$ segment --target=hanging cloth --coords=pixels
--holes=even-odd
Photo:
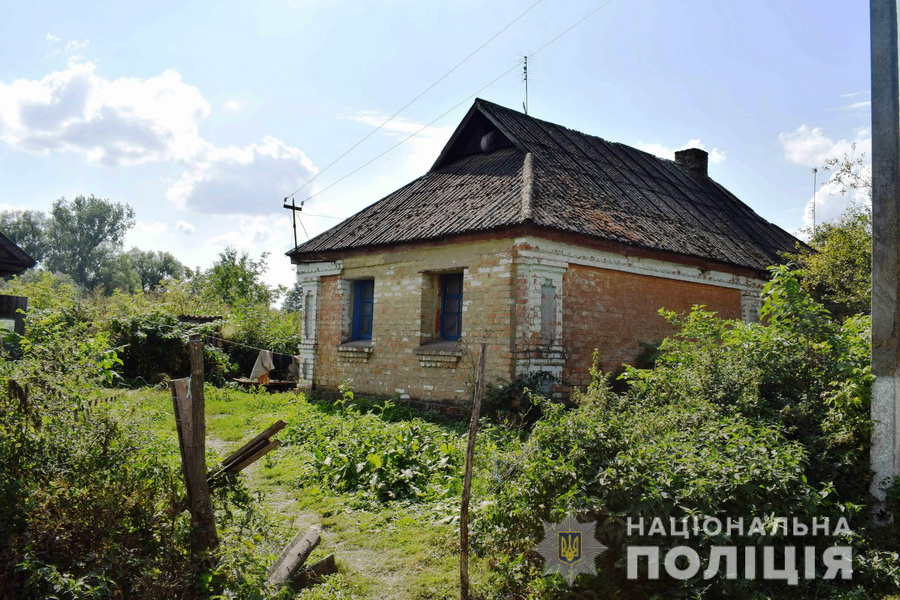
[[[268,383],[268,373],[274,368],[272,352],[267,350],[261,350],[251,372],[250,379],[252,381],[257,381],[261,383]]]

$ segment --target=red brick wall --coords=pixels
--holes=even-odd
[[[602,368],[608,370],[633,361],[640,351],[639,342],[651,342],[662,338],[674,331],[657,312],[661,308],[678,311],[688,311],[694,304],[701,304],[725,318],[741,318],[741,295],[739,290],[582,266],[571,264],[563,279],[564,306],[563,342],[567,355],[563,378],[566,385],[583,387],[589,384],[593,349],[599,348]]]

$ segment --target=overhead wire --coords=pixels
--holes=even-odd
[[[445,112],[389,148],[368,161],[317,192],[309,196],[307,200],[319,195],[373,163],[420,133],[467,102],[474,97],[523,64],[524,60],[520,59],[515,64],[475,92],[471,94]],[[608,0],[588,13],[572,25],[533,52],[531,56],[536,55],[551,45],[613,1]]]
[[[332,166],[338,162],[382,128],[398,116],[405,110],[469,60],[543,1],[537,0],[522,13],[479,46],[467,56],[416,96],[356,143],[308,180],[297,190],[285,197],[285,200],[295,195],[314,181]]]

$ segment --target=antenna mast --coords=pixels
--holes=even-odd
[[[813,236],[815,235],[816,225],[816,203],[817,181],[817,168],[813,166],[814,184],[812,204],[812,212],[813,232]]]
[[[525,86],[525,101],[523,104],[524,112],[527,116],[528,112],[528,56],[525,54],[524,59],[523,74]]]

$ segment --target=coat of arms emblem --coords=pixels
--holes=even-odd
[[[563,575],[569,585],[573,583],[576,576],[580,573],[596,574],[594,559],[607,548],[594,538],[595,522],[579,523],[574,515],[568,515],[559,523],[544,523],[544,539],[534,549],[544,557],[544,573],[556,572]]]

